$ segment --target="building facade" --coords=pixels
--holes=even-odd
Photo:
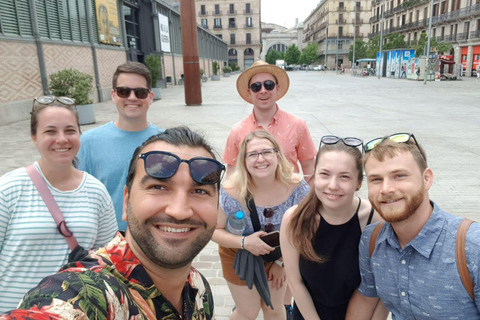
[[[371,1],[362,0],[357,1],[322,0],[318,5],[306,19],[303,24],[303,42],[307,44],[317,42],[318,44],[318,56],[321,64],[326,66],[329,70],[342,67],[351,67],[352,63],[348,59],[348,53],[354,38],[368,41],[368,35],[370,28],[369,23],[369,19],[371,15]]]
[[[301,51],[307,44],[303,42],[303,23],[298,23],[298,19],[295,27],[290,28],[286,28],[275,24],[267,23],[262,22],[262,45],[263,47],[261,56],[261,60],[265,61],[266,54],[271,50],[274,49],[278,52],[286,52],[286,48],[292,44],[295,44]]]
[[[235,63],[243,70],[251,66],[255,60],[260,59],[262,47],[261,43],[260,4],[261,0],[249,0],[245,1],[233,0],[195,0],[197,23],[214,34],[219,38],[224,40],[228,45],[228,64]]]
[[[174,82],[183,72],[183,63],[179,12],[161,1],[147,2],[135,0],[9,0],[0,2],[0,56],[2,75],[0,83],[3,93],[0,97],[0,125],[28,119],[34,97],[49,94],[48,77],[53,73],[70,67],[93,76],[94,82],[91,98],[95,101],[110,100],[111,80],[117,66],[127,61],[138,61],[143,62],[146,55],[152,53],[160,56],[162,61],[162,78],[171,77]],[[213,60],[222,63],[227,61],[227,44],[206,30],[198,28],[200,65],[209,76]]]
[[[471,0],[433,0],[432,31],[431,35],[438,42],[449,42],[454,46],[451,54],[456,64],[463,65],[464,74],[468,76],[475,74],[475,68],[480,62],[480,2]],[[392,0],[388,1],[374,0],[372,5],[371,29],[369,35],[370,39],[381,33],[381,19],[382,9],[384,9],[384,36],[393,33],[399,33],[405,36],[406,45],[416,44],[422,33],[428,33],[430,14],[430,0]]]

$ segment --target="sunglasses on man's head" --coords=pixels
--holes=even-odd
[[[151,177],[161,179],[167,179],[172,177],[177,171],[182,162],[187,163],[189,167],[191,176],[194,181],[200,184],[215,184],[220,182],[225,166],[216,160],[210,158],[196,157],[186,160],[180,158],[176,155],[172,153],[163,151],[152,151],[139,155],[139,158],[143,159],[146,173]]]
[[[336,144],[340,141],[341,141],[346,145],[351,147],[355,147],[362,146],[363,148],[363,142],[362,140],[358,138],[352,137],[341,138],[333,135],[326,135],[321,138],[320,146],[319,146],[321,149],[321,144],[331,145]]]
[[[48,105],[52,104],[56,101],[66,106],[71,106],[76,107],[76,104],[75,99],[67,97],[44,96],[43,96],[39,97],[34,98],[34,105],[32,109],[35,107],[35,103],[43,105]]]
[[[115,90],[117,94],[120,98],[129,98],[130,94],[133,89],[135,96],[139,99],[145,99],[149,96],[150,90],[146,88],[138,88],[120,87],[116,87]]]
[[[259,92],[261,89],[263,84],[266,90],[270,91],[274,89],[276,85],[277,84],[273,81],[271,80],[267,80],[262,83],[263,82],[257,82],[253,83],[250,85],[250,89],[255,93]]]
[[[408,143],[412,137],[415,144],[418,148],[423,158],[426,159],[426,158],[417,141],[415,137],[412,133],[397,133],[389,136],[383,137],[378,138],[371,140],[364,145],[365,152],[369,152],[375,148],[377,146],[383,141],[386,139],[399,143]]]

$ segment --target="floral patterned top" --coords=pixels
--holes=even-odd
[[[113,240],[104,247],[80,261],[67,264],[56,274],[45,278],[23,298],[19,308],[25,310],[13,310],[0,317],[0,319],[82,319],[123,319],[128,320],[147,319],[152,320],[157,319],[168,320],[172,319],[193,320],[204,320],[215,319],[213,314],[214,308],[212,292],[207,281],[196,269],[192,267],[182,292],[183,300],[183,310],[177,311],[173,306],[157,289],[153,282],[120,233],[118,232]]]

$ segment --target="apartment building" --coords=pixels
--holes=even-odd
[[[303,43],[303,23],[298,23],[298,17],[294,27],[290,28],[283,27],[275,24],[262,22],[262,41],[263,47],[261,55],[261,60],[265,60],[266,56],[270,50],[274,49],[278,52],[281,52],[285,53],[287,48],[294,43],[301,51],[309,44]]]
[[[249,0],[245,1],[233,0],[195,0],[197,23],[217,36],[228,44],[228,64],[233,62],[239,65],[242,70],[246,69],[251,66],[254,62],[260,58],[262,47],[261,41],[260,0]]]
[[[369,19],[371,15],[371,1],[363,0],[355,1],[322,0],[312,12],[304,21],[303,38],[304,43],[318,42],[318,54],[321,64],[330,69],[337,67],[351,67],[352,63],[347,58],[350,46],[353,42],[354,38],[368,41],[368,34],[370,30]]]
[[[454,47],[450,54],[455,63],[463,65],[464,74],[469,76],[475,73],[475,68],[480,62],[480,2],[473,0],[433,0],[432,32],[431,36],[438,42],[450,42]],[[382,6],[384,9],[384,36],[393,33],[399,33],[404,35],[407,44],[416,43],[422,33],[428,33],[431,0],[373,0],[372,5],[372,16],[370,20],[371,27],[369,39],[381,33],[381,20]]]

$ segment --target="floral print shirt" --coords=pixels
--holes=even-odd
[[[45,278],[23,298],[18,310],[14,310],[0,316],[0,320],[7,319],[82,319],[112,319],[120,320],[155,319],[168,320],[172,319],[193,320],[206,320],[215,319],[213,314],[214,308],[212,292],[207,281],[196,269],[192,267],[182,292],[183,300],[183,310],[176,310],[157,288],[119,231],[113,240],[104,247],[80,261],[67,264],[56,274]]]

